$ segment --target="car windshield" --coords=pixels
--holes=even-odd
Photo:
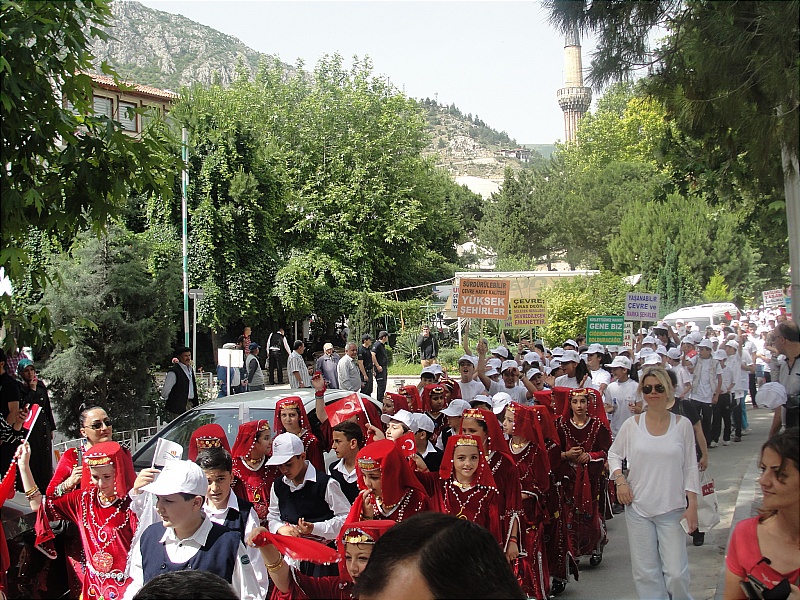
[[[231,407],[212,409],[198,409],[188,412],[177,419],[157,436],[179,444],[184,448],[182,459],[188,459],[188,448],[192,433],[198,428],[206,424],[215,423],[220,425],[226,433],[230,446],[232,447],[240,424],[238,408]],[[137,471],[151,466],[155,451],[156,439],[153,438],[137,452],[134,461],[134,466]],[[274,420],[274,409],[250,407],[248,420],[268,420],[271,426]]]

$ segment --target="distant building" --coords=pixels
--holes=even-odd
[[[572,28],[567,32],[565,42],[565,86],[557,90],[557,97],[559,105],[564,113],[565,141],[570,142],[575,141],[579,121],[591,105],[592,94],[590,88],[583,85],[581,49],[577,27],[573,24]]]
[[[152,107],[164,115],[168,114],[174,102],[179,98],[178,94],[168,90],[121,81],[123,88],[115,83],[113,77],[97,74],[88,74],[92,79],[94,115],[105,115],[119,122],[125,132],[134,135],[142,132],[148,118],[136,113],[129,113],[128,108],[135,109],[146,107]],[[67,108],[73,108],[67,103]]]
[[[502,157],[509,158],[514,158],[526,163],[530,161],[530,157],[531,151],[525,148],[518,148],[514,149],[502,149],[498,151],[498,155]]]

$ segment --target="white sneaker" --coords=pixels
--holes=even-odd
[[[722,444],[724,446],[728,446],[730,445],[730,441],[723,441]]]
[[[750,427],[742,430],[742,435],[749,435],[749,434],[751,431]]]
[[[709,449],[710,448],[714,448],[717,447],[718,443],[713,441],[708,444]]]

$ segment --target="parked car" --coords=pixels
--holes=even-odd
[[[678,319],[682,319],[686,323],[693,321],[703,332],[708,325],[718,325],[722,320],[729,321],[725,313],[729,313],[734,320],[738,320],[742,313],[734,303],[708,303],[708,304],[686,307],[680,309],[665,316],[663,320],[673,326]]]
[[[232,448],[240,424],[248,421],[265,419],[273,426],[276,402],[287,396],[300,396],[308,414],[313,430],[320,425],[316,415],[316,403],[313,389],[288,390],[284,389],[269,389],[261,391],[249,392],[221,398],[202,404],[185,413],[173,421],[147,442],[133,454],[134,466],[137,472],[152,465],[157,440],[162,437],[181,445],[184,449],[183,458],[188,458],[188,447],[192,433],[200,426],[212,423],[219,424],[225,432]],[[351,394],[349,391],[332,389],[325,392],[325,403],[329,404]],[[361,393],[362,402],[372,402],[380,413],[382,403]],[[333,453],[326,453],[326,462],[333,460]]]

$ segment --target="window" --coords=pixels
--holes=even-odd
[[[137,108],[136,104],[120,101],[118,105],[119,109],[118,119],[124,130],[135,132],[137,131],[137,115],[128,109],[132,110]]]
[[[105,116],[111,118],[113,117],[113,104],[111,98],[100,96],[94,96],[93,103],[94,112],[96,116]]]

